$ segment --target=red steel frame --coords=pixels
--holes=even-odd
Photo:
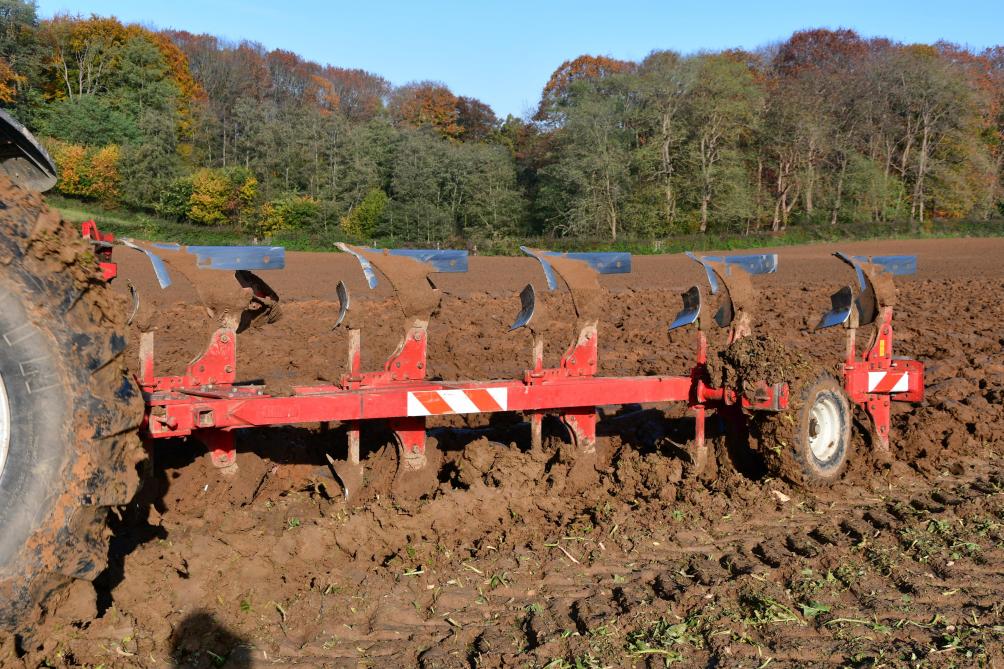
[[[716,388],[706,384],[707,342],[704,332],[698,329],[696,361],[689,376],[598,377],[598,340],[596,324],[584,325],[556,368],[543,367],[543,339],[534,337],[533,368],[525,371],[522,379],[479,382],[450,382],[425,380],[428,326],[416,321],[380,371],[361,372],[360,330],[349,330],[348,370],[337,385],[295,386],[290,396],[270,396],[263,385],[238,384],[236,369],[236,330],[222,327],[213,333],[208,348],[178,376],[155,375],[153,333],[143,333],[140,347],[141,371],[137,378],[145,399],[144,436],[152,439],[193,436],[206,444],[217,467],[229,467],[236,462],[234,429],[338,421],[348,430],[349,463],[359,464],[359,431],[363,421],[384,420],[395,433],[404,458],[419,467],[424,461],[427,416],[477,412],[516,411],[529,415],[533,442],[540,444],[543,413],[556,411],[582,452],[594,450],[598,406],[686,402],[695,415],[695,453],[703,450],[707,409],[733,411],[737,409],[781,411],[789,406],[788,385],[762,383],[751,398],[730,388]],[[873,418],[879,449],[889,450],[890,401],[916,402],[923,400],[924,378],[922,362],[893,357],[892,307],[881,307],[874,334],[862,359],[857,359],[855,327],[848,328],[844,384],[847,395]],[[112,234],[99,232],[93,220],[83,223],[82,235],[98,243],[102,276],[109,281],[117,275],[117,266],[111,260]],[[456,409],[440,397],[459,390],[476,409]],[[748,333],[734,329],[729,340]]]
[[[423,411],[415,412],[416,401],[456,390],[475,398],[490,390],[505,400],[492,406],[477,405],[477,412],[516,411],[527,413],[539,436],[539,417],[546,411],[556,411],[567,425],[577,446],[586,453],[594,448],[598,406],[686,401],[695,414],[695,449],[703,446],[706,409],[738,405],[748,409],[780,410],[787,407],[787,385],[765,386],[752,400],[731,389],[712,388],[704,382],[707,347],[704,332],[698,332],[698,361],[690,376],[597,377],[597,338],[594,326],[585,327],[556,368],[543,368],[541,346],[535,345],[535,364],[521,379],[480,382],[446,382],[425,380],[427,328],[413,327],[380,372],[360,373],[358,330],[349,331],[349,371],[337,385],[295,387],[289,396],[270,396],[263,385],[235,385],[236,333],[231,329],[216,330],[205,353],[190,364],[182,376],[157,376],[154,372],[153,334],[144,334],[141,346],[141,374],[137,380],[147,402],[145,433],[149,438],[194,436],[208,445],[219,467],[234,463],[233,429],[334,421],[345,423],[349,431],[349,462],[358,463],[358,433],[361,421],[384,419],[395,433],[406,459],[424,460],[426,416],[468,413],[427,399]]]
[[[96,222],[92,219],[82,223],[81,228],[82,236],[94,243],[102,275],[103,281],[110,281],[117,276],[117,264],[112,261],[112,246],[115,240],[114,233],[101,233],[98,229]]]
[[[893,357],[893,329],[892,325],[893,309],[890,305],[880,309],[875,325],[875,331],[862,358],[858,360],[856,348],[856,327],[848,327],[846,357],[843,369],[845,391],[850,400],[862,407],[872,418],[878,451],[888,452],[890,445],[891,401],[920,402],[924,397],[924,366],[922,361]]]

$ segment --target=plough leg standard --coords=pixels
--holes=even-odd
[[[426,465],[426,419],[431,416],[519,411],[529,418],[533,445],[540,446],[544,413],[558,414],[578,452],[589,454],[595,449],[598,406],[684,402],[694,414],[695,427],[692,457],[698,463],[706,459],[705,424],[709,409],[733,416],[746,412],[781,412],[789,407],[789,386],[782,380],[761,379],[751,388],[714,387],[709,381],[706,329],[713,323],[727,329],[729,346],[751,335],[754,309],[751,275],[777,271],[776,255],[690,256],[704,267],[712,295],[717,295],[720,306],[712,319],[705,313],[701,288],[695,286],[683,293],[683,308],[670,325],[670,330],[696,324],[694,365],[687,376],[598,377],[598,325],[603,303],[598,274],[630,272],[631,256],[625,253],[559,253],[522,248],[540,264],[548,291],[567,285],[576,314],[575,336],[555,368],[544,367],[544,335],[533,326],[538,294],[532,282],[520,293],[521,309],[509,331],[526,328],[532,333],[531,365],[519,379],[453,382],[426,378],[428,324],[441,299],[431,274],[467,271],[467,252],[430,250],[378,250],[340,244],[341,250],[356,257],[371,289],[384,277],[392,286],[405,316],[404,335],[380,371],[362,371],[361,328],[349,324],[347,370],[337,384],[294,387],[289,395],[272,396],[264,384],[239,383],[236,366],[236,339],[242,323],[278,302],[278,297],[252,270],[283,267],[282,249],[244,247],[204,247],[152,247],[126,241],[151,257],[160,275],[167,274],[165,263],[183,271],[192,266],[176,259],[193,256],[197,267],[235,270],[248,302],[238,311],[238,302],[206,304],[211,313],[224,315],[205,352],[191,362],[181,376],[160,376],[156,374],[153,332],[142,334],[140,385],[147,408],[143,431],[146,438],[194,437],[209,447],[214,465],[233,471],[236,460],[235,430],[280,425],[338,422],[345,426],[348,436],[347,462],[336,468],[348,491],[360,480],[360,433],[370,421],[381,420],[393,431],[405,471],[420,469]],[[858,298],[849,286],[838,292],[820,327],[844,324],[849,330],[844,385],[847,395],[872,415],[880,447],[888,448],[889,400],[917,401],[923,397],[923,368],[919,362],[894,359],[891,354],[893,288],[890,272],[906,273],[908,259],[854,258],[837,254],[859,273]],[[804,411],[813,448],[821,457],[850,425],[849,413],[834,427],[825,404]],[[879,319],[876,335],[863,360],[856,360],[855,330]],[[338,282],[339,325],[350,315],[351,299],[346,286]],[[163,263],[163,251],[176,255],[173,262]]]
[[[521,410],[528,417],[533,444],[541,445],[543,413],[557,413],[581,453],[595,449],[598,405],[684,402],[696,417],[691,472],[699,472],[708,455],[703,433],[709,409],[731,425],[733,436],[748,436],[770,469],[796,482],[829,483],[839,478],[849,450],[852,406],[871,415],[874,451],[888,454],[891,401],[922,399],[923,366],[892,356],[893,275],[911,271],[913,259],[840,257],[854,268],[858,282],[838,292],[821,326],[844,325],[848,350],[838,377],[792,371],[788,351],[768,338],[751,336],[754,312],[750,275],[773,270],[774,256],[697,257],[720,306],[714,318],[702,312],[702,292],[689,289],[673,327],[696,325],[694,360],[688,376],[605,378],[597,375],[602,300],[596,273],[629,271],[627,254],[557,254],[526,249],[539,262],[550,291],[562,283],[571,291],[576,320],[575,336],[556,367],[544,367],[544,340],[533,285],[521,291],[521,310],[512,328],[531,332],[531,360],[521,378],[497,381],[453,383],[427,378],[426,353],[429,321],[440,299],[429,273],[462,270],[467,264],[464,252],[343,250],[355,253],[371,286],[381,279],[394,284],[405,319],[405,336],[382,370],[365,373],[360,356],[361,327],[349,310],[350,297],[344,284],[337,289],[349,343],[347,371],[336,385],[298,388],[286,397],[273,397],[266,386],[238,378],[236,336],[254,322],[271,322],[280,316],[279,296],[258,273],[285,265],[283,248],[186,246],[117,240],[90,221],[81,229],[90,249],[45,206],[39,194],[58,182],[53,160],[26,129],[0,109],[0,189],[4,194],[0,217],[0,437],[0,631],[29,626],[71,579],[94,579],[106,566],[108,539],[105,521],[110,510],[128,503],[136,489],[140,422],[146,440],[188,435],[203,440],[223,472],[235,472],[235,431],[246,427],[340,420],[348,434],[348,457],[331,464],[349,494],[361,486],[360,435],[377,419],[390,425],[398,443],[400,488],[419,490],[440,468],[426,463],[425,424],[430,415]],[[111,257],[118,244],[146,254],[162,287],[187,276],[215,326],[208,348],[175,377],[155,368],[154,315]],[[129,321],[140,331],[140,395],[119,364]],[[728,328],[729,346],[710,359],[704,333],[713,323]],[[123,313],[106,284],[126,280],[133,296],[132,313]],[[237,282],[194,280],[194,273],[205,269],[232,271]],[[856,350],[857,330],[873,324],[875,330],[862,353]]]

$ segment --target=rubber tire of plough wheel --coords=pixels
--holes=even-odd
[[[137,465],[143,456],[136,430],[142,417],[142,401],[123,368],[125,302],[103,283],[92,251],[78,233],[44,205],[41,195],[15,186],[0,176],[0,366],[10,418],[7,457],[0,475],[0,629],[28,635],[74,579],[92,580],[106,567],[109,533],[106,523],[107,509],[130,503],[138,483]]]
[[[830,485],[839,479],[847,466],[851,447],[852,412],[850,404],[840,383],[828,373],[818,373],[801,382],[795,380],[790,387],[789,409],[779,413],[761,416],[757,426],[761,450],[769,473],[787,480],[796,485],[807,487]],[[811,437],[821,429],[814,416],[814,406],[820,412],[826,412],[831,423],[832,438],[828,442],[831,446],[821,449],[826,454],[821,457],[813,451]]]

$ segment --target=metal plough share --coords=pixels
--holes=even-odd
[[[349,495],[361,485],[360,433],[372,421],[383,421],[395,436],[404,472],[426,465],[426,420],[432,416],[472,413],[521,412],[529,419],[532,447],[542,447],[544,414],[555,413],[580,453],[587,456],[595,450],[599,406],[684,402],[696,418],[691,457],[697,463],[706,458],[705,421],[709,410],[745,426],[745,412],[787,410],[790,391],[782,379],[760,379],[756,394],[710,384],[708,373],[708,327],[726,328],[728,345],[752,334],[757,311],[752,276],[778,271],[776,254],[687,255],[703,267],[710,295],[717,297],[718,308],[712,319],[705,316],[703,289],[695,285],[682,293],[682,308],[668,325],[670,331],[695,325],[695,354],[689,375],[606,377],[599,375],[599,333],[609,300],[599,280],[602,275],[631,272],[630,253],[561,253],[522,247],[534,261],[547,292],[568,288],[573,310],[574,333],[556,367],[544,367],[544,333],[535,327],[539,305],[532,264],[525,267],[529,280],[519,294],[519,310],[508,331],[530,331],[530,362],[520,378],[483,381],[453,381],[427,378],[428,325],[442,298],[433,277],[440,272],[467,272],[470,259],[462,250],[377,249],[340,244],[338,249],[355,257],[371,290],[387,280],[404,318],[401,340],[379,370],[364,371],[361,358],[362,326],[351,322],[352,299],[345,281],[339,281],[333,293],[339,304],[334,327],[349,327],[345,370],[337,384],[295,387],[289,396],[272,396],[265,385],[237,382],[235,341],[238,327],[232,318],[220,324],[205,352],[180,376],[155,375],[152,333],[144,337],[141,384],[147,408],[145,436],[150,439],[193,435],[211,447],[217,465],[232,468],[235,458],[234,429],[320,422],[340,422],[348,432],[348,458],[331,462]],[[923,367],[919,362],[892,359],[892,275],[905,273],[915,266],[909,258],[866,258],[837,255],[858,274],[857,296],[849,285],[837,292],[819,327],[845,325],[849,337],[844,379],[847,395],[872,415],[881,444],[888,445],[888,401],[918,401],[923,395]],[[271,247],[218,248],[147,245],[127,240],[122,243],[146,253],[159,277],[179,267],[235,270],[253,300],[277,302],[279,297],[251,271],[283,266],[282,249]],[[877,328],[865,356],[859,360],[853,350],[856,328],[874,322]],[[114,241],[92,227],[84,232],[106,252]]]

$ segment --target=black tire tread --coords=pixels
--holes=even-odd
[[[798,487],[809,489],[831,486],[841,476],[847,465],[846,457],[834,479],[821,480],[802,456],[801,429],[799,414],[809,401],[813,389],[824,380],[840,385],[833,375],[825,371],[821,366],[811,366],[796,378],[789,381],[789,409],[773,414],[759,413],[751,424],[768,474],[785,480]]]
[[[71,401],[72,421],[67,438],[73,447],[58,481],[53,481],[53,509],[10,565],[0,565],[0,629],[29,632],[55,604],[59,594],[74,579],[93,580],[106,565],[109,535],[106,520],[109,509],[130,503],[138,486],[137,464],[144,458],[137,431],[142,415],[141,397],[128,379],[123,361],[126,305],[102,280],[93,252],[77,230],[44,204],[41,194],[22,189],[0,176],[0,272],[8,284],[19,288],[33,324],[48,333],[64,356],[60,363],[62,379]]]

